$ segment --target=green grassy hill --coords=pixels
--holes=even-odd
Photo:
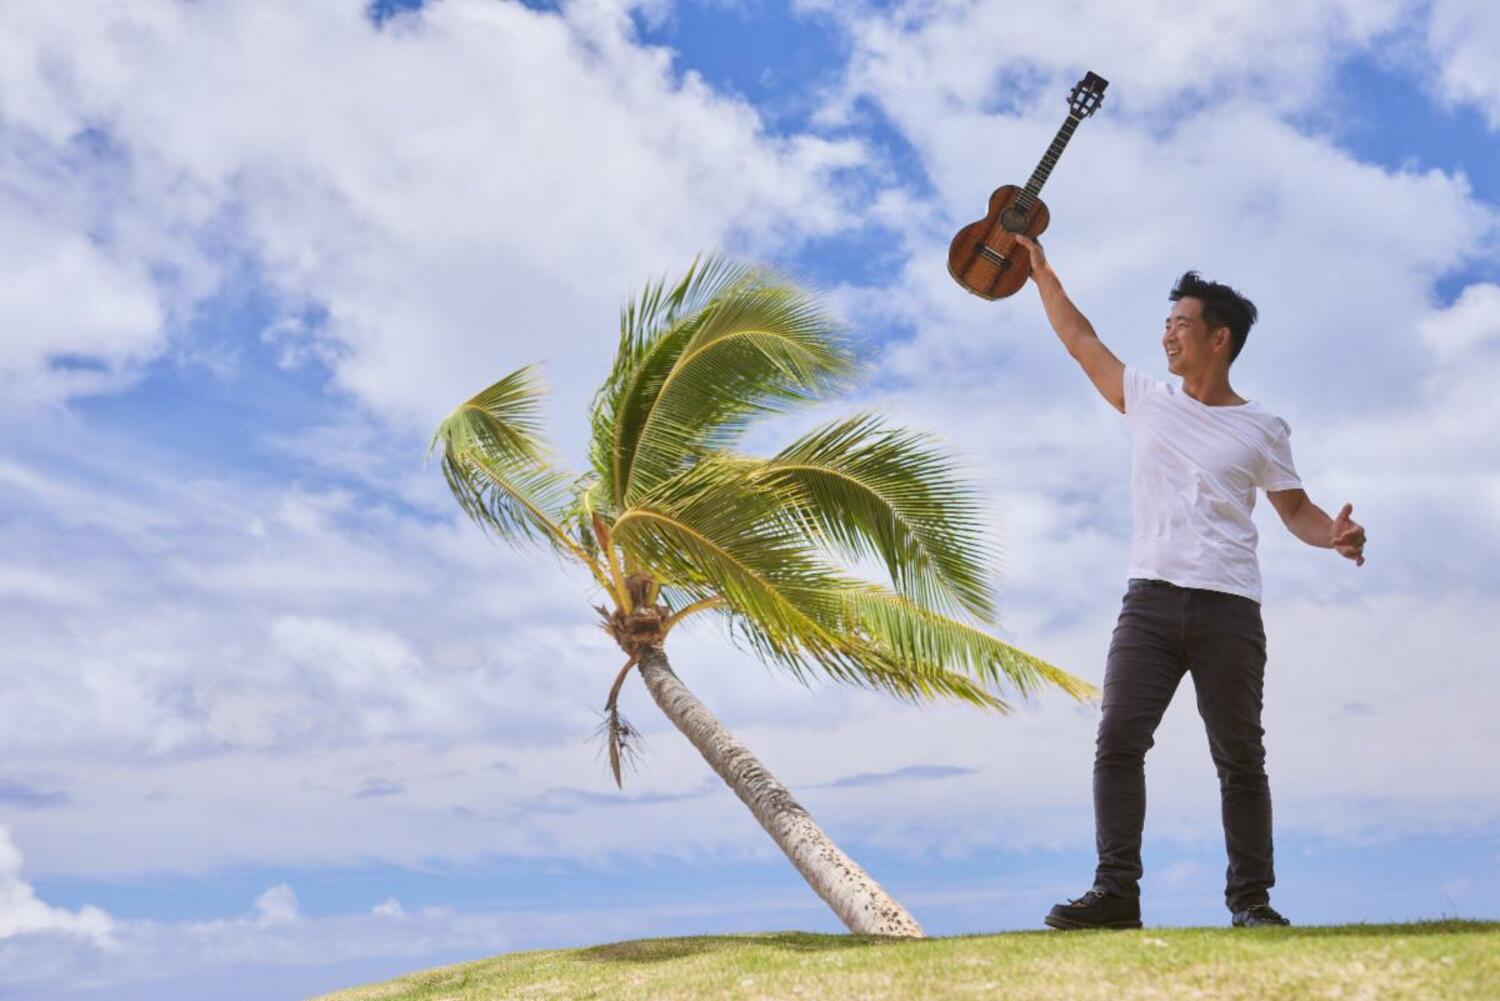
[[[864,1001],[971,998],[1070,1001],[1177,1001],[1181,999],[1358,999],[1362,1001],[1500,998],[1500,922],[1448,920],[1394,925],[1356,925],[1259,929],[1152,928],[1122,932],[1024,932],[900,941],[793,932],[634,940],[579,949],[519,952],[405,976],[389,982],[329,994],[315,1001],[474,1001],[493,999],[569,999],[696,1001],[700,999],[858,999]]]

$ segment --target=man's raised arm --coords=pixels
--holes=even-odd
[[[1124,364],[1102,343],[1088,320],[1069,299],[1039,244],[1021,234],[1016,234],[1016,243],[1026,249],[1031,259],[1031,276],[1037,287],[1049,321],[1070,355],[1077,360],[1102,396],[1120,412],[1124,413]]]

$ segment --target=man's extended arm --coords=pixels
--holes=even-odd
[[[1365,529],[1349,517],[1353,504],[1347,502],[1337,518],[1331,518],[1298,487],[1292,490],[1268,492],[1268,496],[1292,534],[1309,545],[1324,548],[1331,548],[1360,565],[1364,562],[1363,550],[1366,540]]]
[[[1075,355],[1078,347],[1085,338],[1097,338],[1097,334],[1088,320],[1069,298],[1039,245],[1023,235],[1017,234],[1016,241],[1027,249],[1031,257],[1031,276],[1036,285],[1050,323],[1071,355]]]
[[[1050,323],[1071,356],[1078,361],[1101,395],[1118,411],[1124,413],[1124,365],[1101,341],[1088,320],[1071,301],[1063,289],[1060,280],[1050,266],[1041,247],[1030,239],[1018,234],[1015,241],[1031,255],[1031,276],[1037,287]]]

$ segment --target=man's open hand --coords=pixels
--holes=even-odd
[[[1365,531],[1363,527],[1350,519],[1349,515],[1352,510],[1352,503],[1346,503],[1332,523],[1331,536],[1332,547],[1340,554],[1354,560],[1358,567],[1364,563],[1363,549],[1365,542]]]

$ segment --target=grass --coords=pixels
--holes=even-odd
[[[1119,932],[1028,931],[907,941],[796,932],[643,939],[577,949],[518,952],[413,974],[384,983],[328,994],[314,1001],[465,1001],[525,999],[693,1001],[700,999],[835,999],[851,1001],[908,1001],[963,998],[1128,1001],[1199,999],[1344,999],[1351,1001],[1500,998],[1500,922],[1444,920],[1404,924],[1239,929],[1157,928]]]

